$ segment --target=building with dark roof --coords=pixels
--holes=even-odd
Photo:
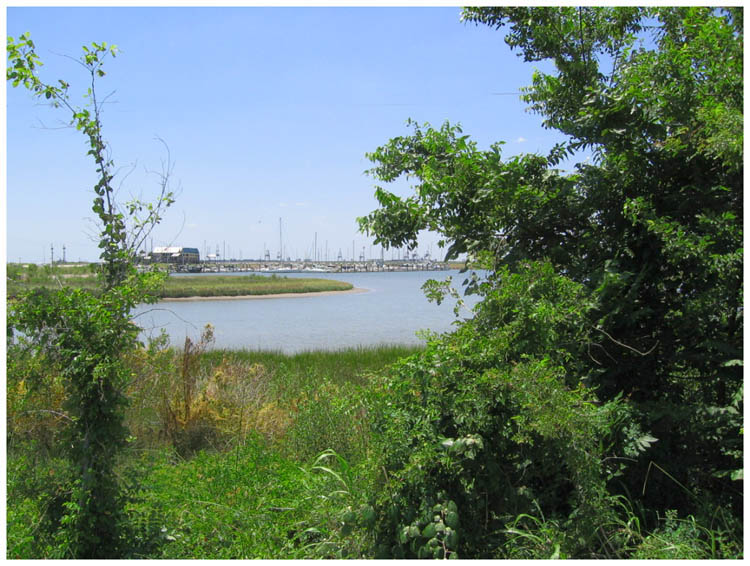
[[[170,263],[175,264],[200,263],[200,254],[198,248],[180,247],[154,247],[151,253],[145,256],[145,260],[152,263]]]

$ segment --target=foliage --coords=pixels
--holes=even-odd
[[[466,8],[463,19],[506,30],[506,42],[528,61],[553,60],[556,73],[536,72],[523,97],[550,127],[570,137],[547,155],[502,156],[500,142],[483,151],[459,127],[446,123],[439,128],[410,122],[411,134],[394,138],[368,156],[375,164],[369,172],[378,181],[389,183],[405,175],[414,182],[414,194],[402,199],[378,185],[375,193],[381,208],[360,219],[360,227],[386,246],[413,245],[420,229],[439,231],[449,259],[465,252],[494,273],[485,284],[475,277],[467,279],[467,292],[480,292],[490,306],[495,291],[514,284],[510,275],[523,272],[528,261],[549,261],[558,275],[581,286],[573,310],[578,313],[578,334],[535,334],[545,315],[529,319],[527,307],[515,307],[502,316],[482,316],[476,330],[491,336],[517,324],[529,331],[519,337],[532,360],[543,353],[566,369],[563,379],[583,379],[603,405],[618,399],[629,407],[619,429],[597,433],[614,440],[619,457],[625,457],[633,438],[650,438],[649,459],[621,460],[609,490],[639,495],[651,523],[668,509],[709,520],[709,507],[730,505],[738,517],[742,507],[741,475],[743,202],[742,197],[743,19],[739,8],[518,8]],[[556,169],[564,159],[584,149],[593,151],[593,160],[577,164],[573,173]],[[667,472],[651,474],[647,492],[640,491],[652,461]],[[687,499],[674,480],[696,495]],[[416,384],[424,377],[416,367],[411,378]]]
[[[108,55],[115,56],[117,49],[104,43],[84,47],[80,62],[90,78],[87,107],[76,107],[68,97],[69,83],[61,79],[55,84],[44,83],[37,73],[41,64],[29,35],[24,33],[18,40],[8,37],[6,78],[15,87],[21,85],[37,97],[49,100],[53,106],[69,112],[72,124],[86,136],[90,155],[95,162],[97,178],[93,208],[101,225],[99,240],[102,265],[100,273],[101,293],[97,296],[88,291],[68,288],[52,291],[40,289],[23,294],[9,305],[8,328],[18,332],[18,347],[27,350],[27,355],[59,371],[65,385],[67,409],[71,419],[68,456],[76,463],[77,473],[63,519],[60,546],[65,557],[117,557],[120,552],[121,499],[114,469],[116,456],[127,438],[122,413],[129,372],[122,362],[122,355],[137,344],[137,328],[130,323],[129,312],[139,302],[152,300],[157,275],[136,273],[132,261],[134,251],[161,217],[162,211],[172,203],[172,194],[168,190],[168,174],[162,175],[160,195],[155,205],[134,201],[126,204],[124,213],[118,209],[112,184],[114,164],[107,156],[109,150],[102,133],[101,102],[97,97],[96,81],[105,75],[103,64]]]
[[[678,518],[676,510],[667,510],[657,529],[645,536],[632,555],[633,559],[696,559],[741,558],[741,551],[738,545],[738,541],[732,540],[731,535],[718,529],[711,530],[699,524],[693,516],[682,519]]]
[[[415,348],[383,348],[295,354],[207,349],[187,362],[195,379],[190,414],[204,425],[204,440],[185,452],[158,440],[163,425],[158,408],[165,390],[173,392],[174,411],[181,412],[185,349],[168,349],[163,337],[129,358],[135,375],[129,395],[133,400],[127,423],[138,438],[129,444],[127,468],[139,470],[126,506],[126,530],[133,558],[284,558],[365,557],[372,547],[371,525],[362,518],[362,512],[374,517],[366,502],[371,492],[370,472],[365,465],[367,456],[359,443],[368,432],[361,413],[366,401],[351,397],[370,381],[367,375],[405,354],[416,352]],[[361,431],[351,435],[353,422]],[[146,456],[161,453],[163,460]],[[321,444],[329,449],[316,453]]]
[[[122,558],[373,558],[376,548],[378,499],[388,499],[382,472],[385,435],[372,433],[373,418],[379,429],[388,423],[376,416],[380,407],[398,399],[398,408],[410,405],[401,399],[405,384],[371,376],[402,356],[420,357],[420,348],[386,348],[295,354],[205,349],[189,367],[196,379],[190,412],[206,426],[200,450],[180,453],[165,435],[161,411],[164,391],[172,391],[175,410],[180,411],[185,348],[170,348],[163,337],[128,354],[125,362],[131,371],[125,422],[132,435],[116,464],[123,504],[120,530],[126,543]],[[8,461],[8,558],[61,558],[67,556],[60,523],[75,479],[75,467],[63,457],[58,439],[69,423],[64,407],[56,418],[41,409],[58,406],[64,388],[13,389],[13,432]],[[594,452],[606,455],[596,468],[605,477],[618,473],[615,445],[630,446],[624,455],[633,458],[649,455],[648,438],[631,426],[624,402],[604,408],[566,406],[582,396],[563,385],[550,409],[530,403],[521,412],[538,424],[546,421],[545,440],[527,431],[527,421],[512,421],[520,442],[530,453],[556,443],[554,406],[563,403],[566,415],[606,417],[608,431],[619,431],[620,440],[608,437]],[[502,518],[496,538],[506,541],[492,555],[521,558],[555,556],[567,556],[572,546],[566,520],[531,501],[525,514]],[[610,514],[601,526],[594,550],[607,557],[623,557],[633,553],[650,533],[630,511]],[[433,522],[436,542],[444,550],[461,537],[467,515],[450,499],[424,511],[425,526]],[[702,538],[695,544],[717,541],[713,557],[735,557],[740,548],[726,513],[716,513],[712,524],[695,521]],[[11,349],[12,377],[25,375],[26,383],[41,383],[28,377],[36,368],[28,361],[14,359],[22,352]],[[509,311],[522,279],[515,277],[516,284],[507,296],[496,300],[495,313]],[[405,417],[391,407],[398,418],[388,432],[402,446],[406,432],[397,430]],[[569,419],[570,427],[556,436],[585,435],[580,419]],[[532,269],[547,292],[556,287],[539,267]],[[559,380],[538,380],[550,386],[531,398],[557,391]],[[466,382],[459,403],[467,407],[471,389],[476,383]],[[575,298],[576,287],[561,285],[556,294]],[[526,298],[527,317],[545,311]],[[473,367],[471,349],[465,349],[464,367]],[[546,318],[559,334],[562,317]],[[512,341],[523,329],[517,326],[503,339]],[[546,491],[562,500],[555,492],[561,483],[554,481]],[[31,418],[46,415],[51,419],[43,426]],[[45,452],[43,441],[50,436],[53,451]],[[604,507],[620,509],[619,499]],[[522,480],[535,477],[528,468]],[[522,442],[524,436],[532,438],[534,445]],[[396,484],[395,497],[403,497]]]
[[[66,514],[66,503],[70,498],[75,479],[75,471],[67,459],[52,457],[40,457],[40,453],[30,450],[23,454],[14,453],[14,457],[9,458],[6,466],[7,494],[7,558],[14,559],[44,556],[50,558],[67,558],[65,541],[60,539],[62,532],[60,526]]]
[[[487,292],[487,298],[477,306],[476,315],[451,334],[435,338],[423,353],[404,360],[384,379],[382,395],[373,410],[384,475],[378,494],[378,553],[383,557],[432,557],[493,558],[508,539],[506,525],[520,515],[541,509],[546,517],[566,524],[562,550],[569,556],[590,556],[595,552],[600,520],[610,514],[605,487],[605,446],[600,442],[613,427],[616,403],[600,405],[582,382],[571,353],[556,345],[573,343],[577,349],[587,309],[580,307],[581,286],[555,274],[550,264],[530,264],[514,275],[506,270],[497,276],[505,283]]]
[[[251,434],[243,446],[232,452],[201,452],[189,460],[171,461],[167,458],[145,457],[131,464],[139,469],[141,488],[126,509],[134,543],[141,547],[128,555],[131,558],[193,559],[295,559],[328,557],[349,558],[364,558],[363,549],[368,548],[366,537],[362,541],[340,531],[350,520],[346,506],[354,505],[356,510],[360,509],[358,502],[365,494],[358,492],[357,470],[332,451],[327,451],[311,462],[285,458],[259,437]]]
[[[9,43],[8,79],[72,111],[74,121],[87,136],[100,178],[94,207],[101,220],[104,268],[99,296],[80,289],[37,290],[9,304],[8,406],[9,428],[8,501],[8,557],[311,558],[376,557],[509,558],[737,558],[742,556],[742,175],[742,12],[736,8],[471,8],[464,19],[508,30],[506,41],[529,61],[553,59],[557,74],[537,73],[525,96],[532,109],[571,139],[548,154],[503,158],[500,143],[482,151],[458,127],[411,124],[413,131],[372,152],[372,176],[386,184],[406,174],[416,181],[415,195],[402,199],[378,186],[380,209],[359,221],[383,245],[409,246],[424,227],[441,233],[448,257],[470,254],[469,266],[489,268],[488,277],[469,276],[466,289],[483,297],[472,317],[450,335],[432,336],[427,347],[373,377],[394,356],[360,351],[290,356],[205,350],[192,342],[175,352],[162,341],[140,349],[128,313],[158,282],[131,272],[124,228],[139,206],[120,214],[110,198],[111,164],[104,156],[92,81],[91,110],[68,107],[67,83],[49,87],[35,76],[38,62],[28,35]],[[81,60],[96,80],[107,46],[95,44]],[[593,150],[593,160],[565,173],[554,168],[582,148]],[[434,282],[425,289],[438,302],[451,287]],[[124,452],[126,422],[136,434]],[[202,427],[192,444],[186,432],[197,423]],[[153,441],[161,431],[174,446]],[[125,393],[135,402],[126,412]]]

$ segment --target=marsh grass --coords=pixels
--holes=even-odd
[[[374,450],[373,399],[384,382],[374,377],[387,366],[421,349],[412,347],[357,348],[333,352],[306,352],[292,355],[275,352],[212,349],[209,332],[202,341],[171,347],[164,335],[128,359],[132,371],[127,422],[133,436],[117,467],[127,501],[124,526],[129,558],[209,559],[228,558],[369,558],[374,552],[372,496],[381,485],[379,456]],[[53,374],[31,387],[45,371],[35,362],[11,350],[8,361],[7,558],[63,558],[56,538],[73,481],[68,464],[54,450],[64,437],[64,391]],[[617,523],[602,525],[601,558],[742,557],[741,541],[733,534],[731,522],[718,513],[710,529],[695,519],[670,513],[651,525],[622,498]],[[570,556],[565,525],[538,515],[521,515],[507,523],[507,543],[497,551],[501,558],[545,558]]]
[[[289,278],[274,276],[249,275],[245,276],[194,276],[168,277],[160,294],[163,298],[204,297],[281,294],[292,293],[306,293],[349,290],[353,288],[352,284],[344,282],[326,279],[306,278]]]
[[[364,495],[353,478],[358,472],[341,459],[336,462],[325,462],[325,469],[332,473],[324,473],[320,458],[310,461],[300,461],[283,456],[261,437],[251,435],[242,447],[230,454],[204,451],[187,460],[162,452],[145,454],[130,460],[128,474],[135,476],[142,487],[127,509],[132,558],[197,559],[297,559],[333,556],[364,557],[361,548],[336,539],[343,504],[358,502]],[[345,477],[348,470],[350,479],[344,488],[336,476]]]
[[[205,437],[199,450],[186,452],[178,445],[147,445],[140,440],[133,442],[130,466],[142,467],[141,492],[129,509],[135,558],[277,558],[360,557],[364,549],[356,538],[341,538],[342,512],[365,499],[369,479],[366,471],[370,433],[365,399],[374,373],[419,348],[410,347],[353,348],[336,352],[308,352],[292,355],[267,351],[205,350],[192,369],[196,376],[194,399],[203,399],[204,410],[195,405],[191,412],[213,426],[213,434]],[[166,386],[178,393],[186,350],[163,349],[161,354],[171,356],[173,383]],[[320,453],[337,456],[324,467],[335,473],[321,473]],[[151,356],[164,374],[163,361],[152,351]],[[344,491],[336,480],[336,473],[347,480]],[[143,397],[153,397],[153,392],[146,392]]]
[[[370,454],[366,397],[373,375],[389,364],[419,349],[411,347],[358,348],[333,352],[309,352],[292,355],[275,352],[211,350],[210,331],[199,342],[173,347],[163,335],[135,353],[127,360],[132,373],[126,419],[132,437],[118,467],[128,500],[125,529],[131,558],[294,558],[354,555],[361,551],[359,545],[343,540],[338,532],[342,507],[366,495],[367,474],[358,472]],[[8,558],[62,558],[55,543],[63,501],[71,486],[65,462],[55,458],[54,445],[59,444],[66,425],[64,390],[48,385],[29,391],[29,378],[42,370],[14,351],[8,360],[10,437],[8,457]],[[336,453],[358,483],[345,500],[332,495],[341,490],[330,476],[313,469],[320,452]],[[33,416],[50,416],[43,423]],[[55,375],[46,380],[56,384]]]
[[[211,276],[191,276],[167,277],[164,284],[157,294],[161,298],[216,297],[251,296],[294,293],[308,293],[352,290],[353,284],[334,280],[314,278],[289,278],[277,276],[254,275],[236,276],[209,275]],[[47,288],[51,289],[67,287],[98,292],[99,285],[95,276],[97,268],[96,264],[80,265],[51,265],[38,266],[34,264],[23,266],[16,264],[8,264],[7,295],[12,297],[23,291],[39,288]]]
[[[202,356],[202,363],[208,366],[216,365],[222,361],[233,363],[259,364],[271,369],[273,374],[273,385],[279,396],[295,395],[299,392],[317,388],[320,383],[319,379],[325,378],[337,384],[348,383],[365,384],[369,382],[372,374],[404,357],[411,355],[421,350],[419,346],[386,345],[374,347],[359,347],[330,351],[306,351],[293,354],[288,354],[277,351],[212,349]]]
[[[417,352],[419,347],[389,346],[291,354],[264,351],[210,349],[210,328],[196,344],[188,339],[182,348],[171,348],[165,335],[152,341],[149,346],[136,353],[129,362],[133,372],[126,420],[133,437],[133,445],[143,449],[173,448],[184,458],[203,450],[230,450],[242,445],[250,434],[261,436],[283,453],[295,458],[311,459],[324,450],[332,449],[355,462],[365,460],[370,446],[369,414],[366,408],[375,373],[401,358]]]
[[[174,370],[166,373],[172,376],[172,383],[162,383],[159,387],[162,392],[171,390],[173,398],[189,381],[192,392],[190,401],[173,399],[172,405],[192,405],[193,409],[183,409],[182,415],[192,414],[192,418],[180,421],[187,430],[202,431],[206,438],[192,437],[191,450],[241,443],[248,434],[255,433],[276,444],[283,452],[310,459],[325,449],[335,449],[349,458],[361,459],[365,457],[369,436],[365,398],[375,373],[401,358],[418,351],[419,347],[384,346],[375,348],[355,348],[331,352],[322,351],[287,354],[266,351],[202,349],[190,372],[184,372],[186,351],[172,351]],[[155,398],[156,391],[145,393],[146,398]],[[134,391],[135,398],[145,397]],[[136,421],[130,429],[138,429]]]

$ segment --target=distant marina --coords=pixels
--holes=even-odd
[[[204,261],[197,263],[171,264],[167,267],[173,272],[180,273],[219,273],[230,272],[281,273],[358,273],[381,272],[436,271],[445,271],[451,268],[447,263],[421,259],[423,260],[396,260],[386,261],[380,260],[358,261],[309,261],[299,260],[295,261],[237,260]]]
[[[151,246],[149,251],[145,249],[138,253],[137,262],[142,265],[157,264],[174,273],[211,273],[234,272],[277,273],[363,273],[386,272],[443,271],[464,267],[460,264],[435,261],[429,251],[421,257],[415,252],[399,250],[399,257],[386,260],[384,256],[384,250],[381,246],[381,257],[366,259],[364,245],[357,261],[355,244],[353,240],[351,260],[345,260],[340,248],[336,260],[329,260],[327,240],[324,248],[318,245],[318,233],[314,233],[313,243],[306,256],[292,256],[286,253],[282,229],[282,218],[279,218],[279,245],[276,257],[272,259],[271,250],[263,244],[263,259],[232,259],[231,252],[227,255],[226,242],[222,254],[217,243],[215,254],[210,252],[205,240],[203,253],[196,247],[168,246]]]

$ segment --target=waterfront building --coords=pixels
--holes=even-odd
[[[182,247],[154,247],[151,253],[145,256],[145,260],[152,263],[170,263],[175,264],[200,263],[200,254],[198,248]]]

